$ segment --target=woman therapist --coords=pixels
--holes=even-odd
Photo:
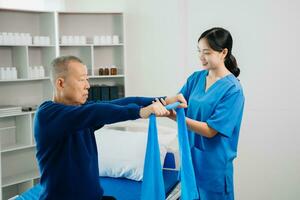
[[[200,200],[234,200],[233,173],[233,161],[236,156],[240,127],[243,113],[244,103],[244,97],[242,87],[238,79],[240,72],[235,59],[231,52],[233,43],[231,35],[228,31],[222,28],[213,28],[204,32],[198,40],[198,49],[200,59],[205,70],[194,72],[188,79],[186,83],[180,91],[188,102],[188,107],[186,111],[186,120],[189,131],[189,136],[192,154],[193,163]],[[166,98],[165,103],[171,103],[175,100]],[[170,118],[176,119],[176,114],[174,111]]]

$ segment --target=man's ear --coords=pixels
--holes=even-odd
[[[56,88],[59,89],[63,89],[64,87],[64,79],[62,78],[57,78],[56,81]]]

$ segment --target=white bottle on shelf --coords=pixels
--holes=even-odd
[[[112,43],[116,45],[117,44],[119,44],[119,36],[117,35],[113,35],[113,42]]]
[[[99,42],[100,39],[99,36],[95,35],[93,38],[93,44],[95,45],[99,45],[100,40]]]
[[[7,35],[7,44],[9,45],[13,45],[14,41],[13,40],[13,33],[9,32]]]
[[[73,36],[67,36],[67,44],[69,45],[73,44]]]
[[[30,79],[34,79],[35,77],[34,70],[34,66],[31,66],[30,69]]]
[[[108,45],[112,44],[112,36],[111,35],[107,35],[106,38],[106,44]]]
[[[5,68],[4,67],[0,67],[0,80],[4,80],[5,70]]]
[[[3,38],[3,44],[6,45],[7,45],[7,38],[8,40],[7,36],[7,32],[3,32],[2,34]]]
[[[105,45],[106,43],[106,36],[102,35],[100,37],[100,43],[101,45]]]
[[[19,33],[15,32],[14,34],[13,32],[14,44],[17,45],[18,45],[19,40],[18,42],[19,37]]]
[[[39,78],[39,70],[38,66],[34,66],[33,69],[33,79],[35,79]]]
[[[8,80],[8,67],[4,67],[3,70],[3,80]]]
[[[86,37],[84,36],[80,36],[80,44],[82,45],[86,44]]]
[[[79,45],[80,43],[80,36],[74,36],[74,41],[72,42],[76,45]]]
[[[12,67],[11,72],[11,79],[12,79],[16,80],[17,78],[17,71],[16,67]]]
[[[32,37],[29,33],[25,33],[25,45],[32,45]]]
[[[15,41],[16,45],[21,45],[21,40],[20,33],[15,33]]]
[[[33,45],[39,45],[39,36],[34,36],[33,39]]]
[[[20,33],[20,45],[25,45],[26,41],[25,43],[25,33]]]
[[[40,36],[40,45],[44,45],[42,46],[46,45],[45,38],[45,36]]]
[[[0,37],[0,45],[3,45],[3,36],[1,32]]]
[[[39,78],[44,78],[45,76],[45,71],[43,66],[39,66],[38,70],[39,72]]]
[[[45,38],[45,45],[50,45],[50,37],[48,36],[46,37]]]
[[[32,79],[32,67],[30,65],[28,68],[28,79]]]
[[[62,37],[61,35],[61,44],[63,45],[67,43],[67,36],[63,35]]]
[[[5,80],[11,80],[12,79],[12,75],[11,77],[12,73],[11,68],[10,67],[6,67],[5,74]]]

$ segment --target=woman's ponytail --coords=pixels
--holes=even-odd
[[[225,61],[224,63],[227,69],[236,77],[238,77],[240,73],[240,69],[238,67],[235,57],[231,54],[228,56],[226,56]]]

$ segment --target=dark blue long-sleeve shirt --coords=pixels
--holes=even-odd
[[[56,103],[52,101],[47,101],[41,104],[35,115],[34,124],[34,134],[37,146],[37,151],[36,155],[41,175],[40,181],[42,188],[40,199],[45,200],[58,200],[62,199],[66,200],[70,199],[75,200],[101,200],[103,191],[99,183],[99,176],[97,150],[94,133],[95,130],[100,128],[107,124],[136,119],[140,117],[139,112],[141,107],[151,104],[154,98],[133,97],[129,97],[106,102],[88,102],[80,106],[73,106]]]

